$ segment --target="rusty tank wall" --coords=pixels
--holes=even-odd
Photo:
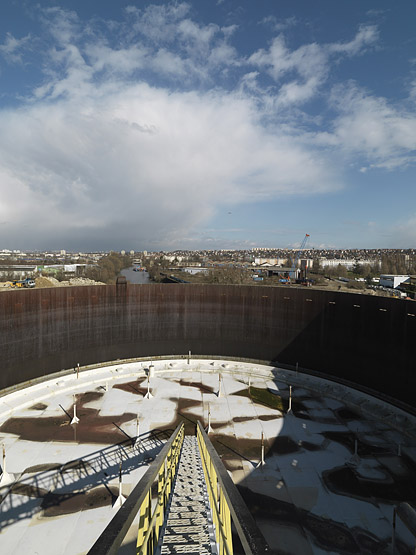
[[[0,294],[0,388],[76,365],[147,355],[181,355],[191,350],[194,354],[245,357],[292,364],[340,377],[388,394],[414,406],[413,394],[416,384],[414,341],[416,337],[416,302],[352,294],[283,287],[163,284],[133,285],[120,284],[112,286],[54,288],[4,292]]]

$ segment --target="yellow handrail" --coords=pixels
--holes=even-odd
[[[138,512],[139,516],[139,526],[136,551],[137,555],[144,555],[153,554],[158,542],[160,529],[163,524],[166,507],[168,502],[174,477],[175,477],[180,453],[184,438],[184,425],[182,424],[181,429],[174,440],[158,473],[157,481],[158,487],[158,495],[155,507],[152,514],[152,488],[149,488],[148,492],[142,503]]]
[[[208,493],[210,505],[212,512],[214,526],[217,544],[219,549],[219,555],[233,555],[231,527],[231,519],[230,510],[224,492],[218,479],[213,462],[210,456],[199,426],[197,428],[197,437],[202,461],[206,484],[208,485]]]

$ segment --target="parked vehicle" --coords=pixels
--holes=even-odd
[[[27,278],[24,280],[13,280],[10,285],[13,288],[31,288],[35,287],[35,280],[31,278]]]

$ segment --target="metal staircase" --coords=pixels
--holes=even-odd
[[[199,421],[196,436],[185,436],[183,423],[177,428],[142,478],[119,509],[107,527],[89,551],[89,555],[108,555],[117,553],[131,526],[137,526],[137,540],[136,555],[158,555],[181,554],[210,555],[233,555],[232,524],[245,555],[266,555],[270,549]]]
[[[185,436],[181,452],[176,476],[170,501],[168,504],[165,519],[156,553],[161,555],[176,554],[194,554],[209,555],[217,553],[211,510],[196,436]]]

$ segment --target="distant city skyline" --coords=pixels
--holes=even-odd
[[[338,2],[301,0],[291,3],[220,0],[216,2],[109,1],[53,0],[3,0],[0,9],[0,244],[9,249],[86,251],[115,250],[161,251],[211,249],[289,248],[298,246],[307,232],[314,248],[414,248],[416,244],[416,37],[414,31],[416,6],[412,1],[394,5],[386,0]]]

